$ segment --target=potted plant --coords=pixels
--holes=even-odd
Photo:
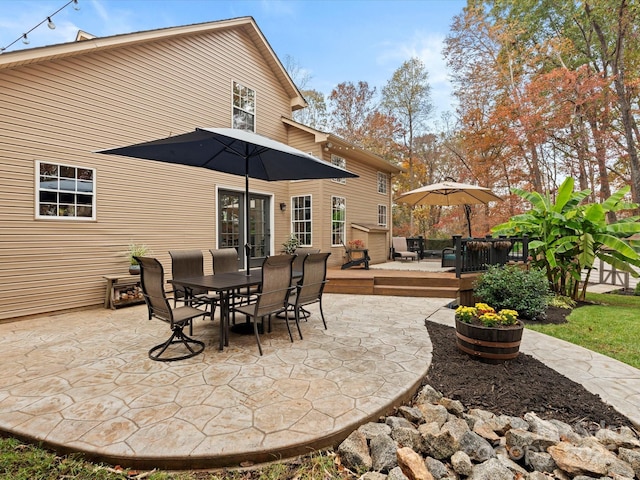
[[[365,245],[363,240],[359,239],[353,239],[355,240],[350,240],[347,244],[348,248],[351,250],[363,250],[365,249]]]
[[[501,363],[516,358],[519,353],[519,348],[523,330],[523,324],[518,318],[518,312],[510,309],[503,309],[497,312],[490,306],[485,303],[476,303],[474,307],[466,306],[459,306],[455,311],[456,333],[456,341],[458,349],[487,363]]]
[[[134,275],[140,274],[140,267],[138,263],[134,257],[138,256],[144,256],[149,252],[149,248],[145,245],[135,244],[130,244],[127,252],[127,256],[129,260],[129,273]]]
[[[287,241],[282,244],[283,248],[283,252],[290,255],[294,254],[296,249],[299,247],[300,243],[298,237],[294,234],[292,233]]]

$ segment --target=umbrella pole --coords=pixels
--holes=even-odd
[[[249,243],[250,233],[250,217],[249,184],[249,175],[248,171],[249,163],[248,157],[245,157],[246,166],[245,167],[245,247],[246,275],[249,276],[250,274],[250,262],[251,252]]]
[[[471,227],[471,209],[470,205],[466,204],[465,203],[464,208],[467,222],[468,226],[468,232],[469,238],[472,238]]]

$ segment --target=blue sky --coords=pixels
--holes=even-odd
[[[414,56],[422,59],[429,73],[436,116],[451,108],[450,88],[442,52],[443,41],[448,32],[453,17],[462,11],[467,0],[340,0],[104,0],[78,0],[81,9],[76,11],[70,5],[52,17],[56,30],[47,29],[46,22],[29,34],[30,45],[18,41],[6,51],[73,41],[79,29],[97,36],[104,36],[246,16],[252,16],[282,62],[288,54],[310,75],[309,87],[328,95],[334,86],[343,81],[366,81],[379,92],[402,62]],[[0,46],[5,47],[64,5],[69,0],[0,0]]]

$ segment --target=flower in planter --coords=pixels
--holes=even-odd
[[[485,326],[492,327],[497,325],[502,322],[501,321],[501,316],[498,314],[494,312],[488,312],[483,314],[478,317],[480,321]]]
[[[353,239],[355,240],[350,240],[347,245],[349,249],[360,250],[365,248],[365,245],[363,241],[359,239]]]
[[[501,323],[504,325],[516,325],[518,318],[518,312],[514,310],[507,309],[503,309],[498,312],[501,318]]]
[[[475,307],[478,313],[478,317],[486,313],[495,313],[495,309],[487,304],[485,303],[477,303],[476,302]]]
[[[477,309],[473,307],[465,306],[458,306],[455,312],[456,318],[466,323],[470,323],[473,318],[477,315]]]
[[[476,303],[475,307],[463,306],[459,306],[455,312],[456,319],[466,323],[472,324],[476,323],[488,327],[498,327],[515,325],[518,320],[518,312],[514,310],[504,309],[496,313],[494,308],[485,303]]]

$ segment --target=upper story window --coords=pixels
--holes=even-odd
[[[256,98],[255,91],[234,81],[233,84],[233,110],[232,114],[233,120],[233,128],[255,132],[255,124]]]
[[[311,200],[311,195],[303,195],[301,196],[295,196],[291,198],[291,210],[292,232],[298,239],[300,243],[300,246],[309,247],[312,245],[312,223]]]
[[[387,173],[379,172],[377,174],[377,185],[378,193],[385,194],[387,193],[388,177]]]
[[[378,225],[387,227],[387,205],[379,204],[378,207]]]
[[[52,219],[57,218],[87,220],[95,220],[96,201],[95,194],[95,169],[78,167],[39,161],[35,163],[37,171],[36,187],[36,218],[45,219]]]
[[[331,161],[332,165],[339,167],[343,169],[346,169],[346,160],[343,158],[336,155],[332,155],[331,157]],[[333,178],[332,181],[337,183],[346,184],[346,178]]]

